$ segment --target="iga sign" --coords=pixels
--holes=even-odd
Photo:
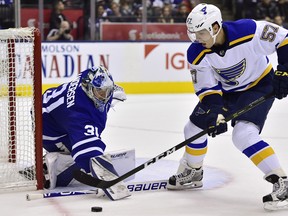
[[[105,41],[109,40],[110,41],[115,41],[119,40],[124,41],[128,40],[133,41],[144,40],[143,35],[143,31],[144,25],[140,23],[111,23],[101,22],[101,40]],[[147,34],[146,36],[146,40],[151,41],[190,41],[187,35],[187,30],[185,24],[176,24],[146,23],[146,30]]]

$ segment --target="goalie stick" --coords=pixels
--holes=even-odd
[[[47,198],[61,197],[70,196],[82,195],[93,194],[97,196],[95,197],[101,197],[105,195],[103,191],[99,191],[99,189],[93,189],[89,190],[84,190],[70,191],[56,192],[38,193],[34,193],[26,194],[26,200],[29,201],[38,199]],[[127,182],[127,187],[129,191],[133,193],[136,192],[160,191],[166,190],[167,182],[167,180],[154,180],[154,181],[134,182]]]
[[[74,174],[74,178],[78,181],[82,183],[90,186],[105,189],[103,188],[108,188],[117,183],[125,179],[150,165],[155,163],[159,160],[171,154],[190,143],[195,140],[199,138],[207,133],[207,128],[199,133],[191,137],[177,145],[160,154],[135,168],[119,177],[113,180],[108,181],[102,180],[95,178],[88,174],[80,170],[75,170],[73,174]],[[227,122],[245,113],[259,105],[265,101],[273,97],[274,96],[273,92],[259,98],[232,114],[225,118],[225,122]]]
[[[59,197],[70,196],[80,195],[93,194],[97,195],[98,193],[98,189],[93,189],[95,190],[89,190],[73,191],[55,192],[40,193],[36,193],[26,194],[26,200],[29,201],[38,199],[47,198]]]

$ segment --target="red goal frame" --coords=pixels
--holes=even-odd
[[[35,131],[34,137],[35,149],[36,178],[36,185],[37,189],[43,189],[43,161],[42,138],[42,81],[41,58],[41,35],[40,30],[36,28],[34,31],[34,65],[33,94],[34,105]],[[16,163],[17,146],[16,133],[16,78],[14,69],[15,67],[15,45],[12,39],[8,39],[8,62],[9,66],[8,89],[8,104],[9,108],[8,113],[9,125],[8,125],[10,133],[9,134],[9,142],[8,146],[9,154],[8,162],[12,163]]]

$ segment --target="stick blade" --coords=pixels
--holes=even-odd
[[[104,189],[109,187],[113,185],[114,183],[114,181],[106,181],[95,178],[92,176],[80,170],[75,170],[73,174],[75,179],[80,182],[86,185],[98,188]]]
[[[94,187],[98,187],[99,181],[101,180],[97,179],[96,179],[89,175],[85,173],[80,170],[75,170],[73,174],[74,174],[74,178],[78,181],[84,184]]]

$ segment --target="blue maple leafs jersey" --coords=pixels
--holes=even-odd
[[[279,64],[288,63],[288,36],[287,38],[288,30],[271,23],[264,21],[256,21],[249,19],[244,19],[232,22],[223,22],[223,28],[226,38],[225,44],[220,47],[213,47],[209,50],[198,43],[192,43],[187,51],[187,57],[191,70],[190,70],[196,93],[201,101],[205,96],[213,94],[218,94],[222,95],[223,92],[229,92],[244,91],[254,86],[266,75],[271,71],[272,65],[267,56],[277,51]]]
[[[68,150],[71,154],[74,160],[79,166],[89,172],[89,161],[91,157],[102,155],[106,146],[101,139],[101,132],[105,129],[107,118],[107,112],[109,111],[112,97],[109,100],[105,107],[104,112],[99,111],[95,106],[94,103],[86,94],[82,89],[81,84],[81,79],[86,76],[89,70],[86,70],[78,75],[77,79],[67,83],[65,83],[56,88],[49,89],[44,93],[42,98],[43,102],[42,112],[43,120],[43,147],[49,152],[59,152],[59,150]]]

